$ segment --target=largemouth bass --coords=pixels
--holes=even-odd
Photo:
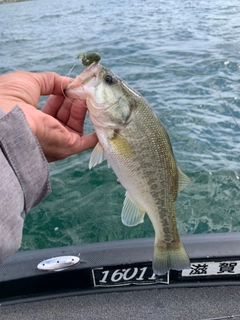
[[[155,241],[153,259],[153,270],[155,274],[162,275],[166,273],[171,269],[180,270],[190,267],[190,261],[179,236],[176,223],[174,204],[179,191],[189,183],[190,179],[180,171],[177,166],[167,131],[147,101],[137,92],[131,88],[111,71],[101,65],[97,61],[93,61],[69,86],[66,91],[67,96],[86,101],[89,115],[98,137],[99,141],[92,153],[89,165],[90,169],[106,159],[114,171],[122,185],[127,190],[121,214],[122,222],[127,226],[134,226],[143,222],[145,212],[149,217],[155,231]]]

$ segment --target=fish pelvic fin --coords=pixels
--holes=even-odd
[[[122,223],[127,226],[135,226],[139,224],[139,223],[143,223],[144,219],[145,211],[141,209],[133,199],[129,196],[128,192],[126,192],[126,194],[125,198],[121,215]]]
[[[89,169],[93,168],[94,167],[98,164],[102,163],[106,159],[102,145],[98,142],[93,151],[92,152],[91,157],[89,163]]]
[[[185,188],[191,181],[192,180],[179,169],[181,168],[178,168],[178,178],[179,176],[178,183],[178,192],[179,192]]]
[[[159,275],[163,275],[165,274],[171,269],[177,270],[190,269],[190,261],[187,253],[181,241],[179,239],[179,244],[173,248],[168,247],[166,244],[163,245],[158,242],[155,243],[154,248],[154,254],[152,264],[153,270],[155,274]]]

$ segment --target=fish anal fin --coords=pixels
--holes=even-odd
[[[98,142],[93,151],[92,152],[89,163],[89,169],[93,168],[94,167],[98,164],[102,163],[106,159],[102,145]]]
[[[144,219],[145,211],[139,207],[133,199],[129,196],[128,192],[126,192],[126,195],[123,206],[122,213],[121,212],[122,223],[127,226],[134,226],[140,224],[138,223],[143,223]]]
[[[185,175],[178,167],[178,192],[179,192],[185,188],[191,181],[191,179]]]

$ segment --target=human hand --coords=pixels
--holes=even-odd
[[[0,75],[0,108],[7,113],[16,105],[20,107],[24,113],[28,123],[31,129],[36,136],[43,151],[48,161],[50,162],[62,159],[74,154],[94,147],[98,141],[95,133],[83,135],[84,127],[84,121],[87,109],[83,101],[75,101],[64,96],[63,92],[72,79],[64,77],[52,72],[37,73],[33,73],[21,71],[17,71],[9,74]],[[39,100],[40,96],[44,96],[49,94],[50,96],[41,110],[37,110]]]

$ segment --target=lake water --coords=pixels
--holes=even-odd
[[[54,71],[64,75],[68,75],[72,67],[76,64],[70,74],[73,78],[84,69],[76,58],[78,52],[97,51],[102,55],[102,64],[108,67],[146,98],[154,108],[168,130],[179,167],[192,179],[192,183],[180,194],[176,203],[176,211],[179,233],[185,234],[240,231],[240,180],[240,166],[239,162],[240,142],[240,129],[235,120],[240,124],[240,99],[239,95],[240,55],[240,46],[239,1],[173,0],[164,1],[148,0],[123,1],[111,0],[107,1],[99,0],[82,1],[78,0],[39,0],[0,5],[0,74],[22,68],[27,71]],[[42,203],[30,211],[26,219],[21,250],[25,250],[154,236],[153,228],[147,216],[144,224],[131,228],[122,225],[120,215],[125,193],[121,185],[117,184],[115,175],[104,163],[90,171],[87,167],[91,152],[85,152],[50,165],[51,173],[52,194]],[[90,120],[86,119],[86,132],[93,131]]]

